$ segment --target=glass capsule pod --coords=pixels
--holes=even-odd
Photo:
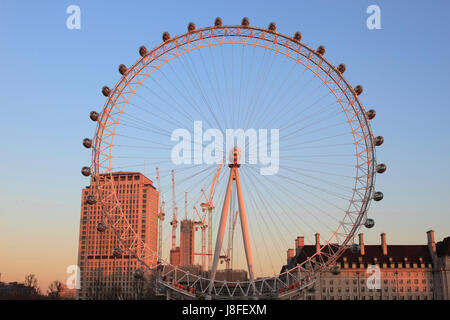
[[[358,96],[362,94],[363,90],[363,87],[361,85],[357,85],[354,89],[355,92]]]
[[[365,227],[368,228],[373,228],[375,226],[375,222],[374,219],[368,218],[365,223]]]
[[[383,164],[377,164],[376,168],[376,172],[382,174],[380,173],[384,173],[385,172],[387,168],[385,164],[381,163]]]
[[[124,75],[127,71],[128,70],[126,66],[124,64],[120,64],[118,68],[119,73],[122,75]]]
[[[99,114],[95,111],[91,111],[90,114],[90,119],[93,121],[98,121],[99,117]]]
[[[191,22],[189,23],[187,28],[188,32],[191,32],[196,30],[196,26],[195,23]]]
[[[384,142],[384,138],[381,136],[377,136],[375,139],[375,145],[377,146],[381,146]]]
[[[276,24],[273,22],[271,22],[268,27],[268,30],[274,32],[276,31]]]
[[[121,257],[123,253],[121,248],[117,247],[116,248],[115,247],[113,251],[113,255],[115,258],[119,258]]]
[[[97,231],[102,233],[105,232],[106,228],[106,227],[105,223],[101,222],[99,222],[96,226]]]
[[[317,50],[316,49],[317,54],[322,55],[320,56],[324,55],[325,51],[325,47],[321,45],[322,46],[319,46]]]
[[[339,275],[341,271],[341,270],[340,266],[336,265],[334,265],[331,269],[331,273],[334,275]]]
[[[162,35],[162,40],[165,42],[169,40],[171,39],[169,38],[171,38],[169,33],[168,32],[164,32]]]
[[[293,39],[299,42],[301,41],[302,36],[300,32],[296,32],[293,37]]]
[[[84,138],[86,139],[83,139],[83,146],[86,148],[91,148],[92,146],[92,140],[88,138]]]
[[[90,205],[96,204],[97,201],[94,195],[90,194],[92,195],[88,195],[86,198],[86,203]]]
[[[134,278],[137,279],[142,279],[144,274],[142,269],[136,269],[134,272]]]
[[[102,94],[106,97],[108,97],[111,91],[109,87],[105,86],[102,88]]]
[[[139,55],[140,53],[141,57],[144,57],[147,53],[148,52],[145,46],[140,46],[139,51]]]
[[[360,245],[355,243],[356,244],[352,244],[350,247],[350,249],[352,253],[356,253],[360,252]]]
[[[81,171],[82,175],[86,176],[90,176],[91,172],[90,167],[84,166],[86,167],[82,167]]]
[[[375,192],[373,198],[376,201],[380,201],[382,200],[384,196],[382,192],[378,191],[379,192]]]
[[[375,118],[376,114],[376,111],[372,109],[371,109],[369,110],[368,110],[366,114],[367,114],[368,119],[371,120],[374,118]]]
[[[223,24],[222,19],[219,17],[216,18],[214,23],[215,27],[221,27]]]

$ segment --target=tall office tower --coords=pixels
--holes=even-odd
[[[140,267],[140,263],[125,251],[119,258],[113,256],[113,252],[116,247],[120,247],[119,241],[108,226],[104,232],[98,232],[98,224],[103,221],[101,209],[98,203],[93,205],[87,204],[86,199],[95,183],[91,178],[91,185],[82,190],[82,194],[78,262],[80,269],[80,281],[81,287],[77,296],[82,299],[133,299],[138,298],[142,287],[135,275],[135,270]],[[151,180],[137,172],[117,172],[112,174],[118,202],[120,202],[124,215],[133,229],[152,251],[157,252],[158,226],[158,193]],[[156,265],[156,254],[145,261],[149,266]]]
[[[185,266],[194,265],[194,245],[195,225],[192,220],[182,220],[180,228],[180,265]]]

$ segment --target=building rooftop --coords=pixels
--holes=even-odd
[[[438,257],[446,256],[450,256],[450,237],[447,237],[443,239],[445,240],[436,243],[436,250]]]
[[[401,263],[405,262],[409,263],[432,263],[432,259],[428,251],[427,245],[387,245],[387,255],[384,256],[381,245],[364,245],[364,256],[359,252],[355,253],[350,250],[346,250],[339,258],[336,262],[343,263],[345,258],[347,263],[366,263],[373,264],[376,257],[378,263]],[[302,263],[309,257],[315,254],[316,250],[315,245],[307,245],[302,247],[302,248],[293,259],[296,264]],[[327,248],[323,249],[327,252]],[[405,261],[405,257],[408,259]]]
[[[349,249],[344,251],[344,253],[338,258],[337,263],[340,264],[346,263],[351,264],[365,264],[367,265],[376,263],[381,265],[384,264],[399,264],[405,267],[410,264],[425,265],[433,264],[433,258],[430,251],[430,245],[434,245],[434,231],[430,230],[428,233],[429,237],[429,243],[422,245],[388,245],[386,242],[386,236],[383,232],[381,235],[381,243],[373,245],[365,245],[363,239],[363,234],[359,234],[360,246],[361,250],[354,252]],[[283,266],[282,270],[293,267],[304,262],[309,258],[316,254],[316,250],[317,244],[309,245],[304,245],[303,237],[298,237],[296,241],[296,250],[292,249],[288,250],[288,256],[287,265]],[[436,251],[437,257],[450,256],[450,237],[446,237],[442,241],[435,243]],[[329,247],[324,247],[321,252],[329,253]],[[316,233],[316,242],[319,241],[320,235]],[[383,245],[386,249],[386,253],[383,252]]]

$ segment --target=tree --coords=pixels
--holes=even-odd
[[[60,294],[62,290],[62,284],[60,281],[56,280],[49,285],[48,290],[48,295],[50,298],[57,299],[60,297]]]
[[[38,285],[38,281],[35,275],[36,274],[29,274],[25,276],[25,278],[24,285],[33,289],[36,295],[39,295],[40,293],[40,289]]]

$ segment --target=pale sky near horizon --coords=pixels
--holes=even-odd
[[[103,85],[112,86],[118,79],[117,67],[120,62],[130,66],[138,58],[137,48],[144,43],[149,49],[160,43],[161,33],[167,31],[174,35],[184,33],[188,22],[194,21],[198,27],[212,25],[216,16],[221,16],[225,24],[239,24],[243,16],[249,17],[252,25],[264,27],[274,20],[280,32],[290,35],[302,31],[304,42],[314,47],[325,44],[327,60],[337,64],[343,61],[347,66],[346,79],[364,86],[363,103],[378,112],[373,122],[376,134],[385,136],[385,143],[377,152],[377,158],[388,165],[388,171],[377,178],[377,188],[384,192],[385,198],[382,202],[373,204],[370,211],[378,225],[366,235],[366,244],[379,243],[379,234],[386,231],[389,244],[426,244],[426,230],[435,229],[437,242],[450,235],[450,81],[447,74],[450,69],[450,54],[448,14],[450,7],[448,1],[249,1],[98,1],[63,1],[38,2],[3,1],[0,6],[0,23],[2,74],[0,81],[1,103],[0,131],[2,139],[0,171],[0,271],[3,281],[22,281],[27,273],[35,273],[44,292],[52,280],[65,280],[66,267],[77,263],[77,253],[81,189],[90,182],[80,174],[80,167],[90,163],[90,153],[81,146],[81,139],[94,133],[94,125],[88,119],[89,111],[102,108],[104,97],[99,93]],[[368,30],[366,26],[366,7],[375,3],[381,7],[381,30]],[[66,29],[66,7],[75,3],[81,7],[81,30]]]

